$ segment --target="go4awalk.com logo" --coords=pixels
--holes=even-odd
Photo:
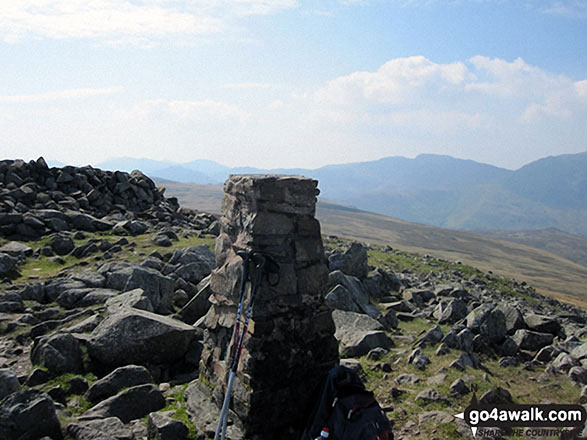
[[[500,433],[515,437],[530,437],[565,438],[565,434],[578,434],[567,438],[577,438],[587,423],[587,412],[583,406],[574,404],[484,404],[478,403],[475,392],[471,402],[463,413],[458,414],[454,416],[465,421],[471,428],[474,437],[480,434],[480,436],[493,435]]]

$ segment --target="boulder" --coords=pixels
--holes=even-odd
[[[101,379],[95,382],[87,391],[85,395],[88,401],[95,403],[114,395],[124,388],[151,383],[155,383],[151,374],[144,366],[131,365],[127,365],[116,369]]]
[[[420,307],[424,306],[430,301],[436,297],[434,293],[430,290],[426,289],[414,288],[410,288],[403,291],[402,296],[405,300],[414,304]]]
[[[467,386],[463,380],[463,379],[459,378],[452,383],[450,387],[450,395],[451,397],[455,397],[467,394],[471,391],[470,390]]]
[[[0,402],[0,438],[4,440],[34,440],[43,438],[48,436],[53,440],[61,440],[63,436],[53,401],[48,394],[37,389],[27,389],[11,394]]]
[[[73,423],[67,426],[67,432],[74,440],[135,440],[135,436],[130,428],[126,427],[118,417],[108,417],[107,418],[78,422],[80,423]]]
[[[554,338],[552,334],[548,333],[541,333],[529,330],[524,329],[520,329],[515,332],[513,338],[519,349],[533,351],[537,351],[544,347],[552,344]]]
[[[502,342],[507,334],[507,330],[505,321],[505,317],[502,311],[495,309],[486,314],[481,321],[479,328],[479,332],[489,344],[498,344]]]
[[[14,273],[17,268],[18,263],[18,259],[4,252],[0,252],[0,278],[7,277]]]
[[[337,305],[344,307],[344,310],[351,311],[358,308],[359,310],[375,319],[379,318],[381,314],[376,306],[371,303],[368,293],[365,290],[361,282],[358,278],[352,276],[346,275],[341,271],[334,271],[329,274],[329,285],[333,287],[340,285],[345,288],[348,294],[340,295],[343,298],[336,301]],[[349,302],[348,304],[341,304],[343,300]],[[330,298],[329,302],[333,303],[332,298]]]
[[[587,358],[587,342],[585,342],[580,345],[574,348],[571,352],[571,354],[575,359],[580,360]]]
[[[561,328],[560,323],[556,320],[550,317],[533,313],[531,313],[524,316],[524,321],[528,329],[536,332],[543,333],[548,333],[556,335],[560,332]]]
[[[435,390],[433,389],[424,390],[417,395],[415,399],[416,402],[430,403],[435,402],[448,402],[447,398]]]
[[[75,244],[72,238],[69,235],[57,234],[52,237],[49,243],[50,248],[58,255],[65,255],[70,253],[74,248]]]
[[[158,364],[173,363],[183,358],[195,333],[195,328],[175,319],[136,309],[121,309],[119,312],[112,314],[102,321],[91,334],[88,343],[90,357],[101,364],[114,367],[131,364]]]
[[[149,299],[155,311],[161,314],[168,314],[173,310],[172,301],[174,284],[172,279],[153,269],[136,266],[125,269],[126,281],[123,288],[118,290],[129,291],[138,288],[143,289],[144,293]],[[108,281],[109,283],[111,278],[109,275]]]
[[[68,333],[56,333],[36,341],[31,353],[31,360],[33,364],[45,367],[52,373],[56,375],[79,372],[83,371],[84,367],[81,347],[78,340]]]
[[[425,333],[422,337],[418,339],[417,343],[420,347],[429,344],[433,345],[441,341],[444,337],[442,330],[439,325],[435,325]]]
[[[16,241],[12,241],[0,247],[0,253],[7,254],[18,259],[29,257],[33,255],[34,251],[31,247],[23,243]]]
[[[340,310],[358,313],[362,312],[360,308],[354,301],[353,295],[349,292],[350,291],[341,284],[337,284],[326,294],[325,298],[325,302],[326,306],[333,310]]]
[[[340,270],[347,275],[362,279],[366,278],[369,270],[367,250],[361,243],[353,242],[350,248],[343,253],[337,251],[330,255],[328,263],[330,271]]]
[[[455,298],[450,300],[447,302],[441,302],[436,308],[433,315],[438,321],[439,324],[453,324],[458,321],[466,317],[468,313],[467,305],[464,301]]]
[[[83,417],[100,417],[104,418],[111,417],[117,417],[124,423],[128,423],[132,420],[141,418],[164,407],[166,402],[164,397],[155,385],[151,384],[145,384],[129,388],[101,402],[88,410]]]
[[[521,313],[515,306],[505,303],[506,304],[501,304],[496,308],[504,314],[507,334],[512,335],[519,329],[522,329],[526,327],[523,317]]]
[[[568,372],[568,375],[570,379],[574,382],[578,384],[583,385],[587,384],[587,369],[583,367],[577,366],[573,366],[575,367],[570,368]]]
[[[143,310],[150,312],[154,312],[154,308],[149,299],[144,293],[143,289],[138,288],[108,299],[105,304],[109,311],[113,313],[125,308],[133,308]]]
[[[20,390],[21,387],[16,374],[12,369],[8,368],[2,368],[0,371],[0,401],[7,396]]]
[[[174,419],[163,413],[154,412],[148,415],[148,440],[187,440],[189,432],[187,426],[178,420]]]

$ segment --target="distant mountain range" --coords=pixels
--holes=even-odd
[[[147,175],[180,182],[206,184],[221,184],[231,173],[255,173],[268,172],[288,174],[301,174],[318,179],[322,196],[337,203],[413,222],[455,229],[478,230],[521,230],[551,228],[587,236],[587,152],[543,158],[514,171],[472,161],[445,156],[425,154],[412,159],[401,157],[389,157],[374,161],[325,166],[317,169],[276,169],[268,170],[242,167],[230,168],[210,160],[198,160],[182,164],[144,159],[120,158],[97,164],[104,169],[129,171],[140,169]]]

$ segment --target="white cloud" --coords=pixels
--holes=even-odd
[[[272,89],[277,88],[280,86],[274,83],[254,82],[242,82],[240,83],[226,83],[223,87],[227,89]]]
[[[131,44],[147,46],[166,38],[190,37],[214,34],[230,28],[232,19],[239,16],[272,14],[298,6],[298,2],[293,0],[148,0],[19,0],[17,1],[3,2],[0,12],[0,38],[7,42],[16,42],[26,38],[46,37],[55,39],[72,38],[87,38],[103,40],[110,44]]]
[[[583,0],[548,0],[540,2],[538,8],[540,12],[552,15],[562,16],[573,19],[587,19],[587,1]],[[545,3],[541,5],[540,3]]]
[[[587,81],[574,82],[566,76],[553,74],[531,65],[519,58],[512,61],[478,56],[472,58],[466,62],[436,63],[422,56],[392,59],[373,72],[355,72],[332,80],[312,96],[316,105],[311,115],[332,124],[392,124],[396,126],[419,126],[428,131],[441,132],[453,131],[460,128],[471,129],[489,127],[491,121],[499,121],[505,117],[518,119],[526,123],[534,123],[545,117],[567,119],[586,108],[582,103],[587,95]]]
[[[76,100],[89,98],[97,96],[108,95],[119,93],[124,89],[121,87],[112,87],[108,88],[82,88],[44,92],[35,94],[7,95],[0,95],[0,104],[35,103],[68,100]]]

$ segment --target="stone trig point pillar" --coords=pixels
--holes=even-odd
[[[223,205],[222,230],[216,242],[217,268],[211,276],[212,306],[205,318],[204,350],[202,355],[201,372],[214,386],[220,404],[226,385],[229,354],[226,349],[232,330],[240,289],[241,259],[236,255],[237,250],[258,251],[279,263],[279,277],[264,279],[257,292],[250,327],[233,387],[231,408],[237,413],[244,426],[244,438],[264,440],[279,439],[298,439],[306,417],[315,403],[312,394],[319,386],[329,370],[339,362],[331,312],[324,306],[323,299],[328,280],[328,271],[325,261],[319,223],[315,218],[317,181],[299,176],[265,175],[232,175],[225,183]]]

